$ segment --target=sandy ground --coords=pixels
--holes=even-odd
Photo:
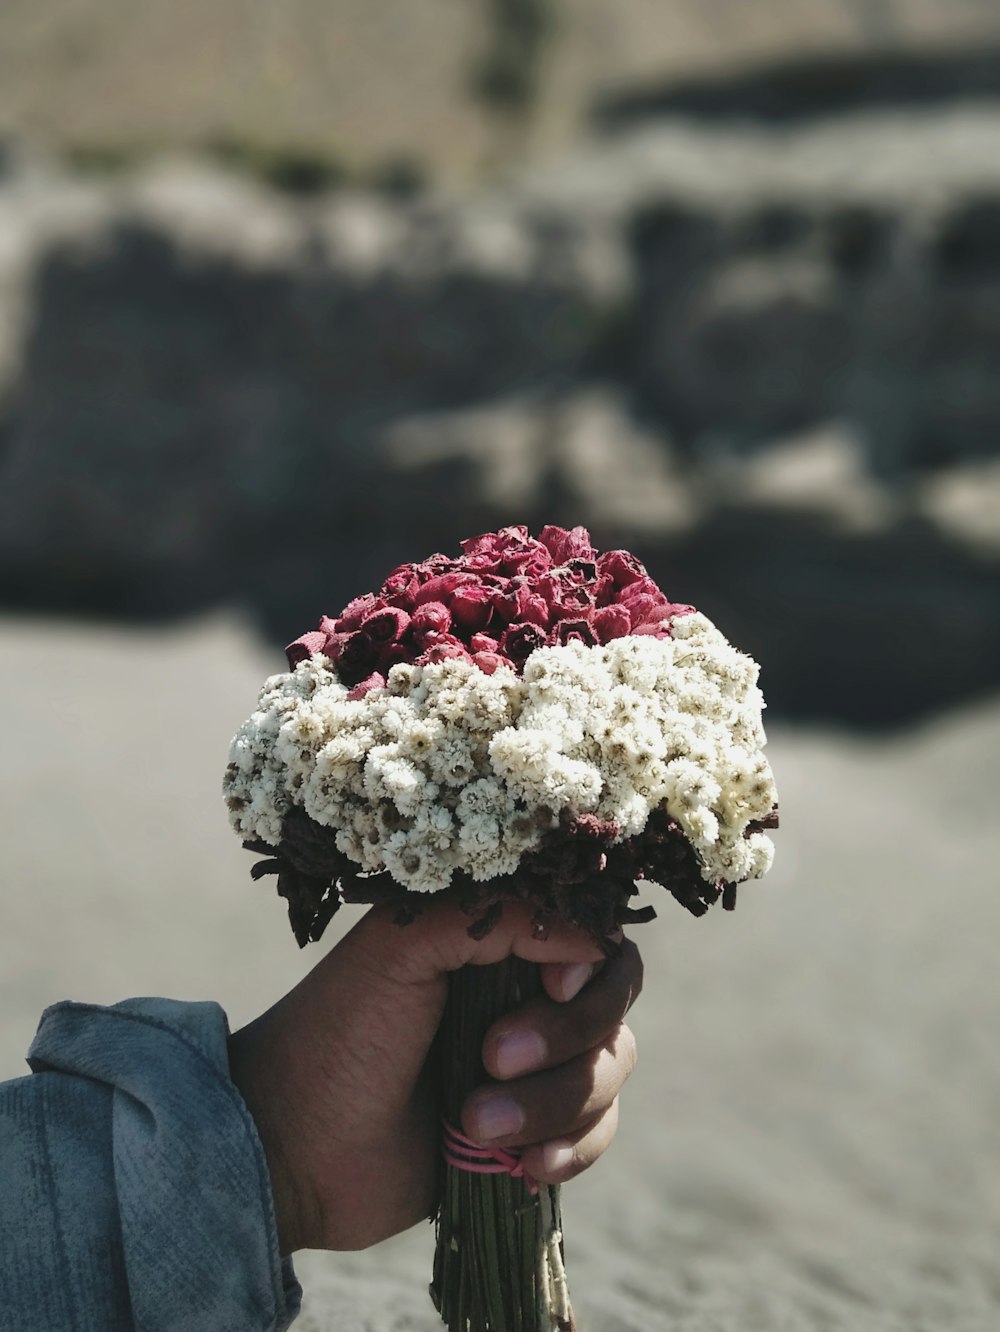
[[[1000,1325],[1000,913],[996,800],[1000,776],[1000,704],[992,701],[888,743],[772,727],[772,755],[784,800],[778,864],[768,882],[744,890],[737,914],[694,921],[664,898],[659,921],[637,930],[647,962],[647,988],[634,1016],[641,1062],[624,1095],[623,1131],[605,1162],[564,1190],[570,1277],[581,1325],[588,1332],[942,1332],[990,1332]],[[0,623],[2,829],[6,888],[0,909],[0,1076],[17,1076],[41,1007],[64,996],[106,1002],[139,992],[217,998],[238,1025],[283,992],[312,960],[295,949],[271,887],[248,880],[249,859],[227,828],[218,791],[228,740],[277,662],[236,620],[216,619],[168,631],[128,632],[34,620]],[[307,1290],[302,1332],[430,1332],[439,1325],[425,1294],[433,1238],[428,1226],[361,1255],[304,1255],[297,1264]]]

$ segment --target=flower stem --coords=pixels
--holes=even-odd
[[[534,1197],[522,1179],[505,1174],[474,1174],[448,1165],[438,1215],[432,1298],[450,1332],[575,1332],[564,1271],[558,1187],[542,1185]],[[442,1113],[449,1124],[460,1128],[461,1107],[467,1094],[486,1079],[480,1055],[486,1032],[497,1018],[542,990],[538,965],[511,958],[495,965],[466,967],[450,976],[448,1000],[439,1038]]]

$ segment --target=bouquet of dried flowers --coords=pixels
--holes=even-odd
[[[738,882],[764,875],[774,852],[766,831],[777,823],[775,788],[765,756],[757,666],[691,606],[671,603],[630,552],[595,552],[585,528],[544,527],[537,539],[517,526],[466,541],[458,558],[438,554],[391,572],[379,592],[359,597],[288,646],[289,670],[266,681],[256,710],[235,736],[223,787],[233,823],[248,848],[268,857],[252,873],[276,873],[298,943],[318,939],[340,903],[398,897],[400,922],[411,919],[427,893],[456,887],[476,937],[492,929],[507,899],[529,901],[540,933],[556,917],[581,926],[611,952],[619,925],[654,914],[629,906],[639,880],[657,882],[696,915],[718,900],[731,910]],[[523,1178],[516,1157],[483,1151],[454,1130],[464,1096],[484,1077],[478,1055],[484,1034],[496,1017],[538,989],[537,968],[513,958],[493,967],[468,967],[454,975],[441,1036],[445,1173],[432,1295],[451,1332],[552,1332],[573,1327],[563,1263],[558,1189]]]

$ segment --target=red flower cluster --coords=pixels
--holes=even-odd
[[[353,599],[336,618],[323,617],[317,629],[298,638],[285,649],[290,666],[318,652],[330,657],[341,679],[358,698],[372,688],[383,686],[388,670],[396,663],[426,663],[451,658],[470,660],[490,675],[503,662],[521,671],[528,656],[539,647],[579,641],[592,647],[626,635],[668,636],[670,619],[693,611],[693,607],[670,603],[636,558],[622,549],[598,555],[585,528],[544,527],[538,539],[531,538],[526,527],[516,526],[461,542],[465,555],[454,559],[437,553],[418,564],[403,564],[389,575],[379,593]]]

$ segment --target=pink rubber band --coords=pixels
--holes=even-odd
[[[538,1194],[538,1185],[534,1178],[525,1170],[518,1152],[501,1148],[484,1148],[457,1130],[446,1121],[442,1121],[444,1128],[442,1151],[448,1165],[462,1171],[479,1174],[508,1174],[513,1178],[521,1178],[533,1196]]]

